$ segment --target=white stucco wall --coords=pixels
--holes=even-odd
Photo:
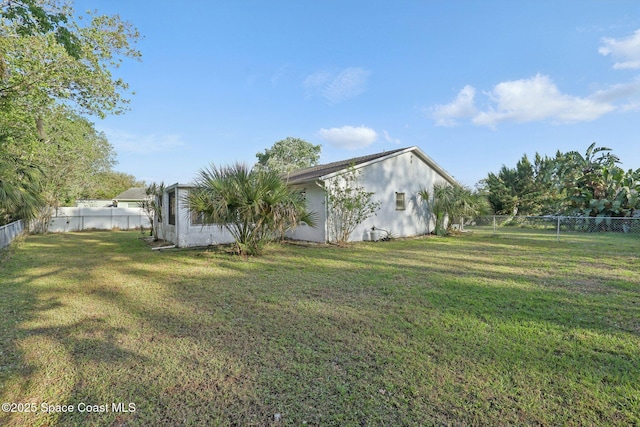
[[[434,183],[445,179],[412,150],[374,162],[362,165],[357,169],[361,172],[359,178],[366,190],[374,193],[373,199],[381,202],[380,208],[376,215],[371,217],[358,226],[352,234],[349,241],[362,241],[365,235],[373,226],[389,231],[393,236],[406,237],[425,234],[433,230],[434,226],[433,222],[427,225],[424,205],[417,195],[418,191],[424,188],[431,191]],[[163,221],[159,228],[159,237],[172,242],[179,247],[202,246],[234,242],[229,232],[216,226],[192,225],[189,211],[184,200],[189,190],[189,185],[175,184],[166,188],[163,200]],[[315,182],[311,181],[298,186],[306,191],[307,208],[317,213],[317,226],[313,228],[306,225],[302,225],[287,233],[287,237],[299,240],[319,242],[327,242],[327,210],[324,189]],[[168,194],[172,191],[176,191],[176,201],[177,209],[175,225],[168,225]],[[396,193],[405,193],[405,210],[396,210]],[[328,178],[327,185],[332,178]]]
[[[446,180],[418,156],[412,152],[407,152],[383,160],[359,167],[360,173],[359,177],[360,183],[367,191],[374,193],[371,199],[382,202],[377,214],[367,219],[355,229],[351,236],[350,241],[362,241],[365,236],[365,232],[371,230],[372,226],[389,231],[395,237],[407,237],[425,234],[433,230],[434,223],[427,224],[425,218],[424,205],[416,194],[423,188],[431,190],[435,182]],[[396,210],[396,193],[405,193],[405,210]],[[324,236],[314,235],[304,240],[325,241]],[[301,235],[296,230],[291,238],[301,239]],[[328,179],[326,185],[329,186],[331,179],[338,179],[338,176]],[[326,215],[323,215],[323,222],[326,222]],[[325,224],[320,227],[324,232]]]
[[[92,229],[110,230],[116,228],[123,230],[133,229],[142,227],[146,228],[150,227],[149,221],[147,216],[141,208],[129,208],[81,207],[61,207],[54,210],[48,229],[49,232],[59,232],[78,231]]]
[[[232,243],[234,239],[226,229],[222,229],[216,225],[203,225],[191,223],[191,215],[185,200],[190,186],[175,184],[167,187],[163,196],[162,211],[162,223],[160,224],[158,233],[160,238],[173,243],[178,247],[190,247],[205,246],[228,243]],[[169,224],[169,193],[176,191],[176,207],[175,224]]]
[[[351,240],[356,241],[361,240],[365,230],[370,230],[372,226],[387,230],[396,236],[403,237],[414,236],[424,234],[433,229],[433,224],[426,224],[424,206],[417,194],[423,187],[432,190],[434,182],[445,181],[441,176],[412,152],[409,152],[363,167],[360,180],[368,191],[374,192],[372,199],[381,201],[381,206],[376,216],[371,217],[363,222],[353,233]],[[396,193],[405,193],[405,210],[396,210]]]
[[[307,209],[316,213],[316,226],[313,227],[303,224],[286,233],[286,237],[297,240],[320,242],[325,242],[326,209],[325,200],[325,194],[324,189],[314,182],[310,182],[305,185],[296,187],[304,190],[306,194]]]

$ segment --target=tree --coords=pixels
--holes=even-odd
[[[56,26],[45,32],[46,24],[41,31],[22,31],[23,25],[19,15],[8,13],[16,20],[3,20],[0,24],[0,55],[3,73],[0,82],[0,99],[2,103],[20,105],[38,118],[41,111],[56,102],[72,106],[77,112],[97,115],[103,118],[106,114],[123,112],[128,100],[123,96],[129,87],[123,80],[112,76],[112,70],[117,69],[124,57],[140,59],[140,52],[133,47],[139,36],[137,30],[117,16],[90,15],[88,24],[80,26],[79,17],[74,17],[72,8],[60,6],[58,1],[52,1],[53,6],[58,8],[66,22],[64,27]],[[72,46],[59,43],[58,31],[62,27],[73,41]]]
[[[264,153],[257,153],[258,162],[255,166],[261,169],[273,170],[278,173],[285,174],[295,170],[310,167],[317,165],[320,157],[321,145],[314,145],[302,139],[290,137],[277,142],[270,148],[264,151]]]
[[[151,229],[151,233],[155,241],[159,240],[157,225],[162,222],[162,206],[160,202],[164,192],[165,187],[164,183],[156,184],[155,182],[145,187],[146,198],[142,203],[142,207],[150,223]]]
[[[38,211],[43,204],[41,188],[41,172],[36,165],[23,161],[20,157],[6,154],[0,156],[0,226],[20,219],[29,220],[35,217]]]
[[[419,196],[426,205],[428,216],[427,221],[430,223],[432,219],[435,223],[435,234],[441,236],[448,234],[453,223],[457,220],[486,214],[489,209],[489,206],[485,196],[466,187],[458,185],[452,185],[446,182],[436,182],[433,186],[432,190],[422,189],[418,192]]]
[[[501,215],[514,215],[518,210],[518,197],[515,190],[515,185],[514,181],[515,177],[512,170],[503,165],[498,174],[490,172],[486,178],[480,182],[480,188],[487,193],[487,198],[493,209],[494,213]]]
[[[90,185],[86,193],[82,196],[83,198],[100,199],[111,199],[117,195],[133,187],[145,187],[145,182],[138,179],[132,175],[121,172],[110,170],[107,171],[99,172],[93,175],[91,181]]]
[[[526,154],[517,162],[515,170],[515,191],[518,196],[518,213],[521,215],[533,215],[537,213],[538,209],[537,201],[538,197],[534,169]]]
[[[367,192],[364,187],[358,184],[360,171],[352,165],[348,168],[346,172],[332,179],[325,189],[327,197],[327,203],[329,240],[340,244],[344,244],[348,242],[351,235],[357,226],[377,212],[381,206],[381,202],[371,200],[372,192]]]
[[[600,179],[595,183],[595,187],[585,186],[579,188],[573,187],[569,197],[569,209],[572,214],[582,215],[599,218],[612,217],[631,217],[637,209],[640,209],[640,169],[635,171],[631,170],[626,171],[615,165],[607,165],[602,167]]]
[[[566,199],[568,210],[575,214],[582,214],[590,216],[619,216],[619,206],[613,207],[611,199],[615,197],[625,172],[616,165],[621,162],[618,157],[612,153],[610,148],[604,147],[596,147],[595,141],[587,149],[584,156],[576,151],[569,152],[558,166],[559,174],[567,193]]]
[[[73,205],[78,198],[87,198],[96,174],[102,174],[110,171],[115,162],[115,153],[104,134],[95,130],[93,123],[73,112],[63,107],[56,107],[44,119],[43,127],[46,131],[46,139],[35,144],[32,153],[32,159],[41,167],[46,180],[43,186],[43,191],[48,204],[53,207]]]
[[[565,192],[563,187],[559,185],[559,178],[557,169],[557,165],[561,162],[565,155],[557,150],[555,157],[542,156],[536,152],[534,166],[535,181],[536,203],[536,209],[532,215],[556,215],[562,212],[563,208]]]
[[[63,46],[69,55],[78,58],[80,48],[78,39],[69,29],[66,25],[68,21],[69,7],[64,4],[58,4],[57,2],[43,3],[36,0],[5,0],[0,2],[0,16],[14,23],[16,34],[23,36],[29,36],[40,34],[53,33],[55,37],[56,42]]]
[[[227,229],[235,239],[236,253],[243,255],[256,255],[261,253],[265,243],[275,239],[285,231],[303,223],[315,226],[315,213],[307,211],[306,203],[300,192],[290,188],[274,170],[249,169],[246,165],[236,164],[232,166],[220,167],[213,165],[207,169],[202,169],[195,181],[195,188],[189,192],[187,203],[191,211],[202,214],[205,223],[216,224],[221,228]]]
[[[129,88],[126,83],[111,74],[125,58],[139,59],[141,53],[133,47],[139,36],[136,29],[116,16],[104,16],[88,13],[89,22],[81,21],[65,0],[0,0],[0,157],[14,160],[4,162],[2,173],[15,169],[24,170],[25,165],[37,164],[41,172],[21,175],[16,180],[2,179],[0,192],[8,195],[24,184],[32,192],[38,187],[42,193],[30,200],[48,200],[49,204],[67,203],[82,191],[86,180],[80,185],[73,184],[75,176],[66,168],[75,165],[86,167],[86,171],[102,171],[101,160],[108,159],[111,148],[104,136],[97,134],[90,123],[78,114],[92,114],[103,118],[106,114],[123,112],[128,102],[125,95]],[[6,212],[21,212],[20,206],[9,206],[20,199],[6,196],[2,209]]]
[[[583,154],[576,151],[565,153],[557,152],[554,158],[543,157],[537,154],[533,166],[528,161],[525,154],[514,170],[503,166],[498,174],[490,173],[486,179],[480,182],[480,186],[487,194],[495,213],[533,215],[562,214],[588,216],[597,218],[630,216],[639,208],[637,195],[640,190],[640,171],[625,171],[618,165],[621,160],[606,147],[598,147],[594,141]]]
[[[564,188],[560,182],[558,165],[565,160],[567,155],[557,151],[555,159],[536,153],[533,165],[529,160],[526,154],[517,162],[515,169],[503,165],[498,173],[489,173],[487,177],[479,182],[478,187],[486,194],[495,214],[504,215],[538,215],[557,214],[562,211],[564,196]]]

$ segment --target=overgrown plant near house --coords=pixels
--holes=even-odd
[[[426,205],[427,209],[427,224],[433,220],[435,224],[435,234],[440,236],[448,234],[453,223],[466,217],[473,217],[490,213],[490,207],[485,197],[463,186],[454,186],[445,182],[438,182],[433,185],[432,192],[425,189],[419,190],[418,195]]]
[[[157,184],[154,182],[145,188],[146,198],[142,202],[142,207],[150,223],[152,236],[153,236],[155,241],[159,240],[158,230],[158,226],[162,221],[162,205],[160,201],[163,195],[165,187],[164,183]]]
[[[252,169],[243,164],[236,163],[235,165],[219,167],[213,165],[207,169],[202,169],[195,181],[196,187],[190,191],[186,199],[190,210],[203,214],[205,223],[215,224],[228,230],[234,238],[237,253],[243,255],[259,255],[266,243],[277,238],[287,230],[295,227],[302,222],[314,227],[316,223],[315,213],[307,210],[305,201],[301,193],[289,187],[276,171]]]
[[[375,215],[380,208],[382,202],[371,200],[372,192],[367,192],[363,186],[359,185],[359,176],[360,172],[352,165],[345,173],[332,180],[326,189],[328,205],[328,216],[329,240],[339,244],[345,244],[349,239],[355,228],[365,220],[373,215]]]
[[[0,225],[7,224],[16,220],[22,219],[29,220],[35,218],[40,208],[44,203],[41,191],[41,171],[38,166],[19,157],[0,151]],[[4,143],[4,136],[0,135],[0,143]]]

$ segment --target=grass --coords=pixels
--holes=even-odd
[[[559,240],[530,233],[520,236],[471,235],[357,244],[347,248],[289,245],[272,245],[263,257],[244,260],[220,250],[151,251],[133,232],[87,232],[28,237],[0,257],[0,401],[37,406],[37,413],[0,413],[0,425],[16,426],[307,425],[640,425],[640,239],[622,236],[584,235]],[[74,405],[74,412],[42,412],[43,405]]]

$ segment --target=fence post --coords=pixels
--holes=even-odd
[[[560,237],[560,216],[558,216],[557,219],[557,241],[559,241]]]
[[[495,235],[496,233],[496,218],[494,214],[493,219],[493,231]]]

